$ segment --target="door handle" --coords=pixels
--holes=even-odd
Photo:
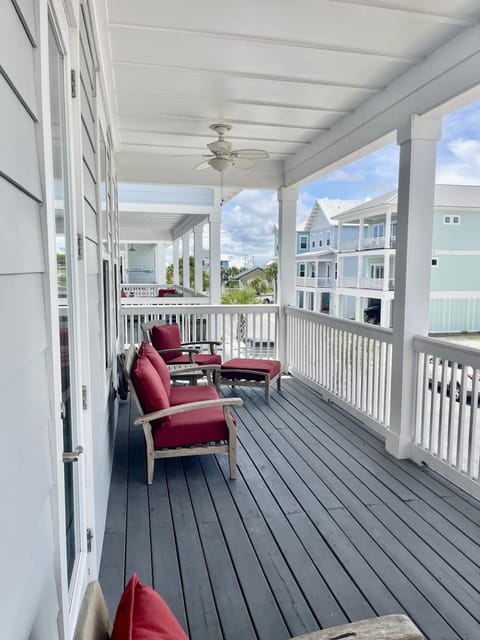
[[[79,457],[80,454],[84,451],[83,447],[79,445],[73,451],[69,452],[63,452],[62,457],[63,464],[64,463],[70,463],[78,461]]]

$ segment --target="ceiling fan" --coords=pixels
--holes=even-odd
[[[194,170],[203,170],[210,167],[222,173],[224,171],[232,167],[240,169],[250,169],[255,165],[251,160],[260,159],[268,159],[269,155],[266,151],[257,149],[233,149],[233,144],[225,139],[225,135],[232,129],[232,125],[227,123],[215,123],[210,125],[210,128],[217,133],[218,137],[216,141],[206,144],[212,155],[206,157],[209,158],[196,166]]]

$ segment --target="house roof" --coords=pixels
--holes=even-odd
[[[321,199],[317,199],[304,226],[304,231],[309,231],[318,226],[327,226],[330,224],[338,224],[334,217],[335,216],[343,212],[356,206],[362,202],[361,200],[348,200],[323,198]],[[321,222],[322,217],[325,224]]]
[[[255,277],[259,277],[264,276],[265,273],[263,268],[256,266],[251,268],[250,268],[231,278],[231,280],[244,280],[249,279]]]
[[[435,184],[434,207],[437,209],[460,209],[464,208],[473,209],[480,209],[480,185],[451,185]],[[378,197],[363,203],[336,216],[335,217],[337,221],[350,221],[356,219],[360,216],[367,216],[380,213],[388,207],[392,207],[396,210],[398,195],[398,191],[394,190],[386,193]]]

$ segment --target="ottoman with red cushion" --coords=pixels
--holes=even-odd
[[[281,361],[275,360],[244,358],[235,358],[222,363],[220,371],[220,382],[232,386],[256,386],[265,388],[265,400],[268,405],[270,401],[270,388],[272,383],[276,381],[278,391],[280,391],[281,381]]]

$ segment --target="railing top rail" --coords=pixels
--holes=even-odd
[[[290,315],[296,317],[301,317],[334,328],[340,329],[366,337],[378,340],[391,344],[393,340],[392,334],[392,330],[385,328],[351,320],[330,316],[319,312],[306,310],[291,306],[286,306],[285,311],[286,315]]]
[[[125,315],[131,313],[176,313],[205,313],[209,314],[216,313],[246,313],[253,314],[278,313],[279,309],[279,305],[273,304],[232,305],[187,304],[175,304],[153,305],[147,303],[143,305],[121,306],[121,312]]]
[[[447,360],[460,363],[466,366],[470,366],[476,369],[480,369],[480,349],[477,349],[463,345],[455,344],[451,342],[425,336],[418,335],[413,337],[413,347],[415,351],[429,354]]]

